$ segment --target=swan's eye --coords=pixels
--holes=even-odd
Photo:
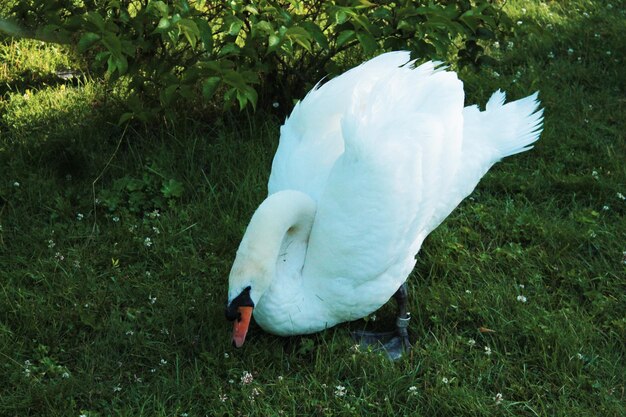
[[[226,306],[225,313],[226,319],[230,321],[240,320],[240,316],[239,307],[247,306],[250,307],[254,307],[254,304],[251,299],[250,294],[251,287],[246,287],[238,296],[234,298],[230,304]]]

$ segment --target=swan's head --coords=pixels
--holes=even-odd
[[[271,272],[259,266],[245,254],[241,253],[243,248],[240,247],[229,277],[229,294],[225,314],[227,319],[234,322],[232,343],[237,347],[241,347],[244,343],[254,307],[271,283]]]

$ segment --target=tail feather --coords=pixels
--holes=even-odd
[[[542,130],[543,118],[543,109],[539,109],[538,92],[522,99],[504,104],[505,94],[498,89],[490,98],[486,106],[486,111],[481,113],[481,124],[483,128],[484,140],[497,151],[496,160],[529,150],[538,139]]]

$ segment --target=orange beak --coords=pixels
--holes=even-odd
[[[238,310],[240,317],[234,321],[233,330],[232,342],[237,348],[241,347],[244,343],[252,315],[253,307],[249,306],[240,306]]]

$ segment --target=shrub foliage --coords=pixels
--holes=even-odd
[[[339,73],[353,51],[365,57],[387,50],[408,49],[418,58],[454,60],[461,65],[479,66],[488,60],[480,44],[481,40],[505,36],[512,26],[505,14],[486,0],[373,1],[363,0],[256,0],[82,0],[23,0],[13,7],[12,16],[35,37],[73,45],[87,57],[95,74],[120,83],[129,89],[129,111],[122,118],[149,119],[166,109],[199,96],[210,99],[217,94],[225,106],[255,107],[259,100],[288,104],[324,75]]]

